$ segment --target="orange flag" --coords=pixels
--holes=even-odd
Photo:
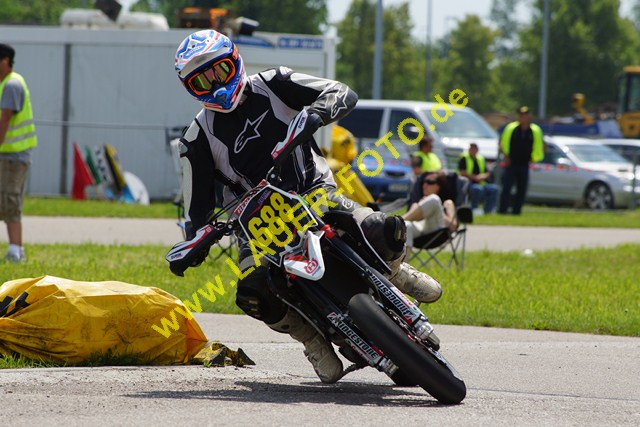
[[[71,195],[72,199],[78,199],[82,200],[86,199],[85,188],[88,185],[94,185],[93,178],[89,169],[82,156],[76,143],[73,143],[74,149],[74,169],[72,189]]]

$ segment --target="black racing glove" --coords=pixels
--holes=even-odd
[[[209,253],[210,247],[217,242],[225,233],[224,227],[218,227],[211,224],[207,224],[196,231],[195,236],[189,240],[178,243],[169,251],[165,258],[170,264],[170,270],[175,274],[182,277],[186,268],[199,266],[205,260]]]

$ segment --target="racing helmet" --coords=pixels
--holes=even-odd
[[[200,102],[206,109],[225,113],[233,111],[237,106],[248,80],[245,72],[243,60],[239,54],[236,45],[226,36],[214,30],[200,30],[190,35],[182,41],[177,50],[175,57],[175,69],[182,83],[190,95]]]

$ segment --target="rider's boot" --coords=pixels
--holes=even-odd
[[[369,226],[371,238],[381,240],[380,231],[382,229],[387,250],[381,254],[385,260],[392,259],[388,264],[392,272],[387,278],[401,291],[408,294],[420,302],[432,303],[438,300],[442,294],[442,288],[436,280],[427,274],[417,270],[409,264],[404,262],[407,254],[406,239],[406,224],[400,216],[376,216],[372,215],[364,220],[372,225],[378,225],[377,230]],[[384,218],[384,225],[380,228],[380,221]]]
[[[418,270],[404,261],[407,252],[403,252],[401,256],[394,260],[388,263],[392,273],[387,277],[398,289],[414,298],[422,303],[432,303],[438,300],[442,294],[442,288],[438,281],[433,278],[429,275]]]
[[[432,303],[439,299],[442,293],[442,289],[439,283],[429,275],[417,270],[407,263],[403,262],[406,256],[406,224],[400,216],[387,216],[379,212],[375,212],[365,217],[361,224],[366,236],[374,248],[384,260],[393,260],[387,261],[392,273],[386,276],[397,288],[421,302]]]
[[[323,383],[335,383],[342,377],[343,367],[342,363],[336,354],[331,344],[325,340],[321,334],[298,313],[294,309],[289,309],[283,319],[273,324],[267,324],[270,328],[278,332],[287,333],[294,339],[302,343],[305,348],[304,353],[313,366],[316,373]]]

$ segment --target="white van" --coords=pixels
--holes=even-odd
[[[353,133],[358,142],[358,152],[371,148],[380,149],[374,147],[374,143],[389,132],[393,133],[390,141],[407,161],[411,152],[418,150],[418,145],[408,146],[398,138],[398,125],[407,118],[417,120],[434,139],[434,152],[442,161],[444,169],[456,170],[460,154],[468,149],[470,143],[474,142],[478,144],[480,154],[485,157],[489,169],[493,167],[498,156],[498,134],[484,119],[471,108],[442,103],[398,100],[359,100],[356,106],[349,115],[339,121],[339,125],[344,127]],[[407,131],[409,127],[407,126],[405,132],[411,138]]]

